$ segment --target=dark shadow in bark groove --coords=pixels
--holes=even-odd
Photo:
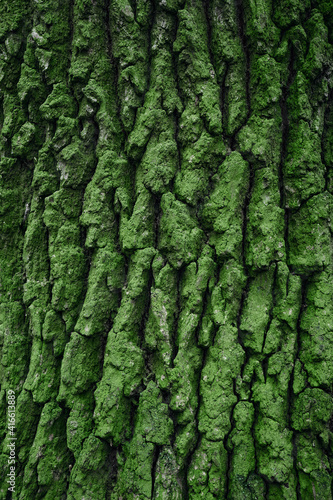
[[[156,468],[158,460],[162,446],[158,445],[156,445],[154,449],[153,458],[153,460],[151,472],[152,481],[151,498],[152,500],[154,493],[155,482],[156,474]]]
[[[323,130],[321,138],[321,160],[325,168],[325,188],[326,192],[329,188],[329,167],[327,164],[325,157],[325,141],[329,136],[329,129],[330,131],[329,124],[333,125],[329,118],[331,115],[331,121],[333,117],[333,104],[332,106],[333,98],[333,88],[329,93],[326,105],[324,116],[324,123]]]
[[[294,400],[293,384],[294,382],[294,374],[296,361],[299,360],[299,356],[301,349],[301,342],[300,338],[301,330],[300,324],[302,315],[306,308],[306,300],[307,290],[309,279],[308,277],[301,276],[301,302],[296,328],[297,333],[296,346],[296,350],[294,358],[292,372],[291,371],[288,387],[288,425],[293,434],[292,438],[293,450],[293,455],[294,469],[296,476],[297,483],[296,486],[297,500],[302,500],[300,493],[300,484],[298,471],[297,464],[297,454],[296,435],[296,431],[293,429],[291,424],[292,408]]]
[[[280,208],[284,209],[284,239],[287,264],[289,268],[289,223],[290,211],[286,206],[286,197],[284,187],[284,177],[283,173],[284,163],[286,159],[288,143],[289,125],[289,120],[287,102],[290,87],[295,78],[296,74],[294,67],[295,55],[293,46],[290,44],[290,58],[288,68],[288,78],[285,86],[282,87],[282,94],[280,103],[282,122],[282,135],[281,154],[281,158],[278,171],[280,198]]]
[[[239,132],[249,120],[251,113],[251,106],[250,83],[250,65],[251,61],[250,56],[250,50],[247,39],[246,34],[246,22],[245,13],[243,5],[243,0],[235,0],[235,4],[237,20],[239,31],[239,35],[243,49],[243,51],[245,58],[245,83],[246,91],[247,113],[246,117],[244,121],[234,132],[230,140],[230,146],[232,150],[236,150],[236,137]]]

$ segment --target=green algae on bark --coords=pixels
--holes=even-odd
[[[333,5],[329,0],[224,0],[78,0],[0,1],[0,465],[0,498],[32,499],[235,499],[332,499],[333,265],[332,259],[333,57]],[[7,390],[16,391],[16,484],[13,496],[7,490],[8,455]]]

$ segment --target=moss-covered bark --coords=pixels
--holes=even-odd
[[[333,3],[329,0],[0,0],[0,369],[1,498],[24,500],[212,499],[332,500],[333,268],[332,235],[333,205],[333,33]],[[16,493],[8,492],[7,390],[16,394]]]

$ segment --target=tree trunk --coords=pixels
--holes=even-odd
[[[332,1],[319,0],[0,0],[0,79],[1,173],[0,238],[1,475],[0,498],[25,500],[176,499],[303,499],[331,500],[332,458],[333,267],[332,234],[333,206]],[[10,469],[10,452],[14,449],[15,469]]]

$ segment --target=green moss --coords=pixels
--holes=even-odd
[[[279,181],[277,173],[273,173],[270,169],[262,169],[255,172],[254,186],[249,207],[248,223],[246,228],[247,232],[247,240],[246,259],[248,267],[257,269],[266,268],[274,261],[284,260],[286,254],[284,236],[284,211],[280,206],[280,202]]]
[[[8,389],[19,391],[22,387],[27,371],[27,367],[29,356],[29,341],[27,325],[24,319],[24,310],[21,303],[16,300],[11,302],[5,302],[1,304],[0,314],[1,328],[0,333],[1,355],[1,363],[3,368],[1,372],[1,386],[3,390]]]
[[[321,161],[320,148],[320,138],[318,134],[311,131],[308,123],[301,119],[296,130],[291,136],[291,145],[289,149],[284,169],[285,187],[287,199],[287,206],[291,208],[296,208],[300,206],[302,202],[308,199],[309,197],[319,193],[323,190],[325,185],[324,171],[324,166]]]
[[[74,115],[75,107],[73,100],[69,94],[67,88],[66,84],[62,82],[54,85],[52,91],[47,98],[40,107],[40,110],[43,117],[48,120],[52,120],[57,119],[64,116],[63,114],[65,111],[66,115],[71,117]],[[71,123],[68,119],[66,123]]]
[[[2,23],[0,30],[0,371],[1,498],[6,496],[8,466],[6,389],[16,390],[17,498],[127,499],[148,498],[262,499],[331,498],[332,434],[329,427],[331,416],[332,357],[331,146],[331,16],[327,1],[259,0],[194,2],[190,0],[133,1],[70,1],[14,2],[0,8]]]
[[[123,257],[115,252],[111,252],[106,248],[98,249],[92,260],[88,280],[88,287],[84,302],[76,325],[75,330],[86,336],[91,336],[103,332],[111,314],[114,316],[117,310],[120,297],[120,288],[124,278],[124,266]]]
[[[63,495],[67,488],[69,465],[71,462],[71,456],[67,448],[65,435],[63,433],[63,426],[65,421],[65,417],[61,408],[54,402],[49,402],[44,405],[33,444],[30,451],[28,462],[25,469],[22,489],[20,494],[21,498],[33,496],[37,495],[38,491],[49,499]]]
[[[31,143],[34,137],[35,131],[35,127],[32,123],[26,122],[20,129],[18,133],[13,137],[12,142],[12,154],[15,156],[29,156],[28,149],[29,143]]]
[[[210,347],[206,358],[206,362],[201,373],[200,392],[202,399],[199,410],[199,432],[204,433],[208,440],[217,441],[223,440],[231,428],[230,415],[237,398],[233,391],[233,380],[236,378],[244,360],[244,352],[240,345],[234,344],[237,337],[237,329],[230,327],[221,327],[216,335],[214,346]]]
[[[20,25],[22,25],[25,18],[30,12],[30,4],[28,1],[14,0],[10,5],[1,5],[1,16],[3,20],[2,23],[0,35],[1,41],[4,39],[7,33],[13,31],[17,30]]]
[[[131,403],[129,396],[135,393],[141,383],[143,375],[144,362],[141,350],[132,343],[115,338],[113,331],[109,334],[104,363],[104,367],[102,380],[98,384],[95,394],[96,407],[94,414],[97,435],[103,438],[111,438],[112,442],[117,444],[130,435],[130,413]]]
[[[310,430],[315,434],[320,434],[326,426],[332,412],[333,408],[331,397],[321,389],[309,388],[297,396],[294,407],[293,414],[293,428],[298,431]]]
[[[331,494],[331,475],[329,471],[329,464],[327,458],[318,441],[305,434],[306,435],[298,435],[296,442],[297,449],[298,469],[300,489],[300,494],[305,498],[310,498],[310,495],[319,494],[325,498],[329,498]]]
[[[21,431],[17,434],[19,451],[18,458],[21,463],[26,463],[34,440],[42,409],[41,405],[34,402],[31,392],[23,389],[20,393],[17,399],[16,414],[17,429]],[[19,479],[20,481],[20,487],[22,487],[22,478],[23,469]]]
[[[269,166],[278,165],[280,160],[280,151],[282,138],[281,135],[281,117],[278,115],[273,118],[262,117],[255,114],[250,117],[247,123],[238,134],[239,147],[241,152],[248,161],[257,163],[262,166]]]
[[[113,49],[115,57],[119,60],[120,68],[118,79],[118,86],[121,104],[120,115],[123,125],[126,131],[130,131],[134,125],[136,109],[142,104],[142,96],[147,87],[148,39],[148,27],[151,21],[151,9],[149,4],[142,4],[138,11],[139,18],[134,20],[134,14],[130,3],[125,0],[114,0],[110,12],[110,24],[113,41]]]
[[[108,336],[104,358],[103,376],[99,383],[95,392],[96,409],[94,415],[98,436],[111,438],[114,443],[120,443],[130,431],[129,425],[131,401],[130,396],[135,394],[142,381],[144,370],[144,364],[143,353],[137,345],[139,341],[139,330],[146,302],[148,279],[148,274],[155,251],[151,248],[137,251],[132,258],[128,278],[128,284],[123,290],[123,298],[113,323],[113,327]]]
[[[27,64],[23,63],[21,68],[21,72],[19,81],[17,84],[18,96],[22,103],[26,103],[33,97],[34,100],[43,100],[44,94],[44,90],[41,76],[35,69],[28,66]]]
[[[332,287],[332,279],[330,273],[326,271],[315,277],[309,285],[307,296],[307,308],[301,320],[301,341],[302,351],[300,357],[306,371],[307,378],[313,387],[321,387],[328,390],[332,381],[332,377],[329,360],[332,355],[332,351],[333,347],[331,337],[331,333],[332,327],[330,319],[331,315],[331,303],[330,299]]]
[[[203,231],[198,228],[194,218],[185,204],[177,200],[171,193],[163,195],[161,201],[162,215],[160,225],[160,233],[159,246],[161,253],[165,252],[171,265],[176,268],[180,268],[183,264],[187,264],[192,261],[197,260],[203,241]]]
[[[126,251],[130,250],[132,251],[153,246],[154,238],[153,230],[154,212],[154,200],[151,194],[146,189],[140,193],[134,206],[131,218],[128,219],[122,218],[122,223],[120,227],[120,237],[123,250]]]
[[[230,479],[230,487],[229,491],[233,498],[241,500],[241,498],[248,499],[252,498],[250,475],[255,468],[255,449],[253,439],[251,433],[251,428],[253,424],[254,416],[254,409],[252,404],[246,401],[241,401],[234,406],[233,417],[235,425],[228,438],[228,448],[232,454],[231,458]]]
[[[274,14],[274,20],[280,28],[285,28],[293,24],[299,24],[301,16],[303,17],[305,13],[310,7],[310,3],[311,2],[307,1],[300,3],[296,0],[279,0]]]
[[[248,294],[245,302],[240,325],[242,332],[244,346],[259,354],[262,351],[265,333],[266,328],[267,328],[273,304],[272,290],[273,284],[273,276],[275,265],[272,265],[269,270],[259,274],[250,282]]]
[[[55,398],[58,392],[60,380],[60,362],[55,358],[51,343],[42,342],[40,339],[36,338],[33,341],[31,350],[29,371],[24,384],[24,389],[32,392],[34,402],[45,403],[51,398]]]
[[[226,132],[229,136],[233,136],[245,122],[247,115],[246,91],[245,70],[245,62],[243,58],[234,64],[231,64],[226,75],[225,81],[226,103]]]
[[[100,376],[101,354],[101,338],[97,337],[88,338],[82,336],[75,332],[73,332],[70,337],[69,341],[66,345],[61,365],[61,384],[59,390],[58,401],[64,400],[69,401],[72,396],[87,391],[93,384],[99,380]]]
[[[70,477],[68,491],[68,498],[75,500],[85,497],[90,498],[100,498],[105,497],[109,486],[109,471],[106,466],[108,459],[108,445],[93,435],[89,435],[85,440],[80,454],[71,472]]]
[[[182,156],[181,169],[177,174],[175,180],[175,193],[183,201],[191,206],[195,206],[204,195],[208,194],[209,186],[209,173],[215,171],[219,161],[225,156],[225,147],[219,137],[213,137],[205,130],[203,130],[198,140],[184,148]],[[184,136],[186,132],[184,129]]]
[[[93,396],[91,391],[74,395],[68,402],[71,409],[66,423],[67,441],[68,447],[73,453],[76,459],[79,455],[84,441],[91,433],[93,426],[92,418],[93,412]]]
[[[266,115],[274,115],[278,109],[277,105],[282,95],[282,91],[280,81],[281,65],[276,62],[274,58],[266,54],[253,61],[251,69],[251,79],[250,83],[251,87],[251,108],[258,113],[262,112]]]
[[[57,169],[59,170],[60,174],[61,187],[67,187],[76,188],[80,187],[88,182],[93,172],[94,166],[94,157],[92,153],[84,147],[82,143],[79,139],[75,139],[67,146],[61,150],[57,164]]]
[[[192,498],[198,498],[203,497],[212,500],[216,494],[225,494],[226,490],[227,453],[222,442],[207,441],[204,437],[199,446],[195,452],[189,469],[187,479],[189,487],[189,491]]]
[[[301,306],[301,278],[298,276],[290,273],[288,266],[284,263],[279,262],[277,272],[274,292],[275,296],[275,304],[274,313],[278,318],[280,320],[286,323],[291,329],[296,330],[297,326],[297,322],[299,315],[299,310]]]
[[[169,264],[165,264],[161,255],[157,254],[154,259],[153,264],[153,273],[155,286],[151,288],[149,314],[147,322],[145,326],[145,345],[152,353],[152,365],[156,378],[159,387],[163,389],[170,387],[169,369],[171,368],[174,337],[174,333],[175,317],[177,309],[177,294],[176,290],[177,284],[177,276],[176,272]]]
[[[144,172],[144,185],[155,194],[162,194],[167,191],[169,185],[175,174],[177,168],[178,160],[177,144],[173,138],[168,139],[163,142],[160,134],[159,140],[150,140],[142,160],[142,168]]]
[[[162,498],[167,495],[176,500],[181,500],[183,494],[181,485],[179,484],[178,475],[178,471],[179,467],[177,465],[172,447],[168,446],[164,446],[160,451],[156,465],[156,473],[154,485],[153,498],[155,500]]]
[[[311,272],[321,270],[330,264],[331,260],[330,239],[330,225],[332,206],[332,202],[331,195],[327,192],[313,197],[302,206],[299,211],[292,215],[289,226],[289,261],[294,271],[305,274]]]
[[[208,229],[213,230],[209,240],[215,247],[217,256],[223,259],[233,257],[237,258],[240,254],[240,247],[243,238],[242,231],[242,208],[248,188],[249,178],[249,170],[247,162],[245,162],[239,153],[233,152],[221,165],[215,178],[215,188],[205,203],[202,212],[202,219]]]

